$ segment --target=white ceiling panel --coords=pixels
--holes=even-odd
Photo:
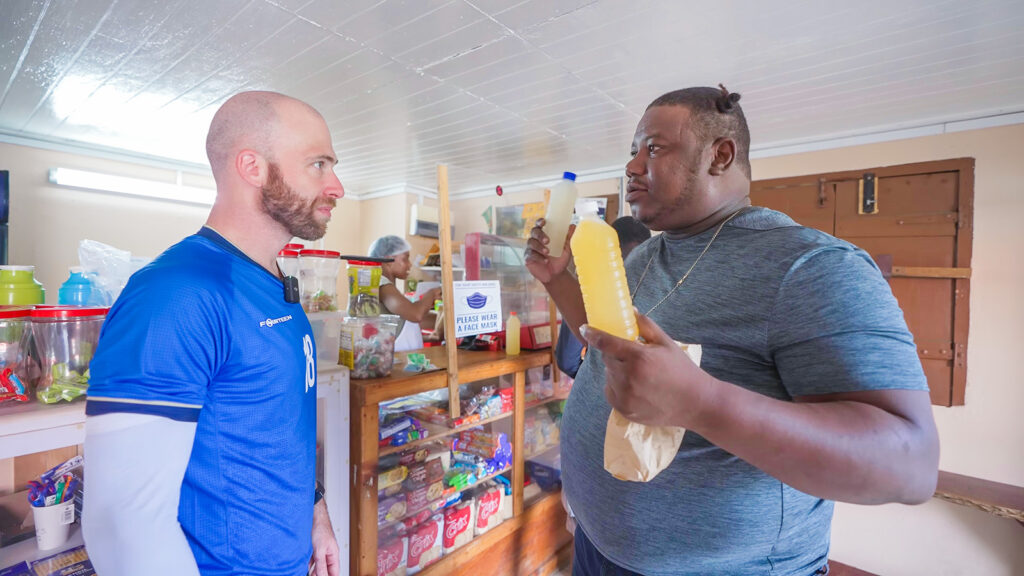
[[[386,44],[390,41],[398,42],[398,31],[408,24],[442,8],[457,0],[386,0],[338,24],[316,18],[311,18],[333,31],[340,33],[364,43],[369,43],[379,39],[379,44]],[[439,30],[428,31],[422,26],[419,30],[413,29],[406,30],[403,34],[414,34],[422,36],[432,32],[436,34]],[[337,3],[336,0],[323,0]]]
[[[397,59],[416,70],[427,70],[436,65],[459,57],[464,54],[470,53],[490,44],[497,43],[507,37],[505,31],[498,25],[488,20],[478,20],[459,28],[455,29],[448,33],[429,38],[418,44],[413,41],[404,43],[412,47],[399,55]],[[417,23],[409,27],[417,27]]]
[[[597,0],[529,0],[510,7],[492,15],[495,19],[503,25],[517,32],[564,17],[588,5],[597,4]]]
[[[722,83],[742,94],[756,149],[1024,111],[1024,4],[1018,0],[863,0],[803,0],[702,3],[648,0],[119,0],[16,0],[4,3],[6,18],[0,22],[0,141],[6,135],[108,146],[201,166],[206,127],[218,105],[241,89],[274,89],[307,100],[325,114],[340,161],[337,170],[351,195],[407,184],[434,188],[434,164],[448,162],[452,191],[481,190],[502,183],[555,177],[561,170],[621,169],[637,122],[650,100],[674,88]]]
[[[271,3],[276,4],[328,31],[338,32],[344,25],[368,12],[384,2],[386,0],[291,0],[284,2],[277,0],[271,0]]]
[[[533,49],[520,38],[508,35],[496,41],[481,46],[452,58],[423,67],[423,71],[443,80],[453,80],[457,77],[462,85],[472,85],[482,83],[490,79],[495,72],[491,67],[501,67],[505,69],[515,66],[523,68],[548,62],[547,57]],[[517,58],[523,58],[527,61],[512,61]]]
[[[95,35],[105,19],[111,15],[113,7],[103,3],[83,1],[69,2],[67,6],[44,4],[39,17],[34,21],[21,21],[23,27],[31,24],[30,43],[25,50],[13,50],[4,56],[4,60],[13,60],[19,68],[17,74],[4,92],[0,106],[0,124],[21,131],[72,68],[81,53]]]

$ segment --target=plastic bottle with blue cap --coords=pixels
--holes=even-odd
[[[548,247],[550,257],[558,258],[562,254],[572,217],[578,193],[575,185],[576,175],[571,172],[564,172],[562,180],[550,190],[550,197],[545,217],[545,224],[543,228],[550,240]]]
[[[91,281],[85,274],[83,268],[76,266],[69,267],[69,277],[61,286],[58,291],[58,304],[63,305],[86,306],[92,305],[94,300],[93,293],[93,285]]]

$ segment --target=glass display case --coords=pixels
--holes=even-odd
[[[465,250],[466,280],[499,280],[501,288],[503,320],[507,320],[511,312],[515,311],[521,322],[521,347],[525,349],[539,349],[551,347],[552,337],[549,320],[549,298],[542,284],[533,277],[525,266],[526,240],[479,233],[466,234],[464,242]]]
[[[378,573],[394,573],[404,566],[408,573],[414,573],[435,563],[514,516],[512,492],[514,449],[513,410],[513,386],[499,388],[497,377],[461,386],[462,415],[456,419],[450,418],[446,401],[434,401],[435,393],[430,392],[382,404],[378,423],[379,437],[377,535]]]
[[[551,410],[558,403],[550,377],[550,353],[530,350],[509,358],[501,351],[457,350],[461,415],[453,420],[448,409],[447,356],[442,348],[429,348],[423,353],[437,369],[418,373],[395,370],[386,378],[352,381],[352,413],[353,513],[350,568],[353,575],[407,574],[468,576],[494,573],[494,566],[507,566],[507,573],[534,574],[560,551],[571,549],[571,535],[564,528],[565,519],[555,475],[536,470],[528,481],[526,456],[555,445],[557,435]],[[407,362],[409,353],[398,353],[400,364]]]

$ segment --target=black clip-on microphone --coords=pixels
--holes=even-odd
[[[284,300],[288,303],[300,303],[300,295],[298,279],[293,276],[283,276],[284,294]]]

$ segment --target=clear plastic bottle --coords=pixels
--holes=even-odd
[[[506,323],[505,334],[506,332],[506,355],[512,356],[520,354],[520,340],[521,324],[516,312],[512,311]]]
[[[589,325],[620,338],[635,340],[639,335],[616,231],[598,216],[598,205],[594,202],[583,202],[580,207],[580,220],[571,241],[572,250]]]
[[[550,257],[558,257],[562,254],[565,241],[572,218],[577,196],[577,190],[575,184],[576,175],[571,172],[564,172],[562,180],[550,190],[550,197],[545,217],[544,231],[550,239],[548,247]]]

